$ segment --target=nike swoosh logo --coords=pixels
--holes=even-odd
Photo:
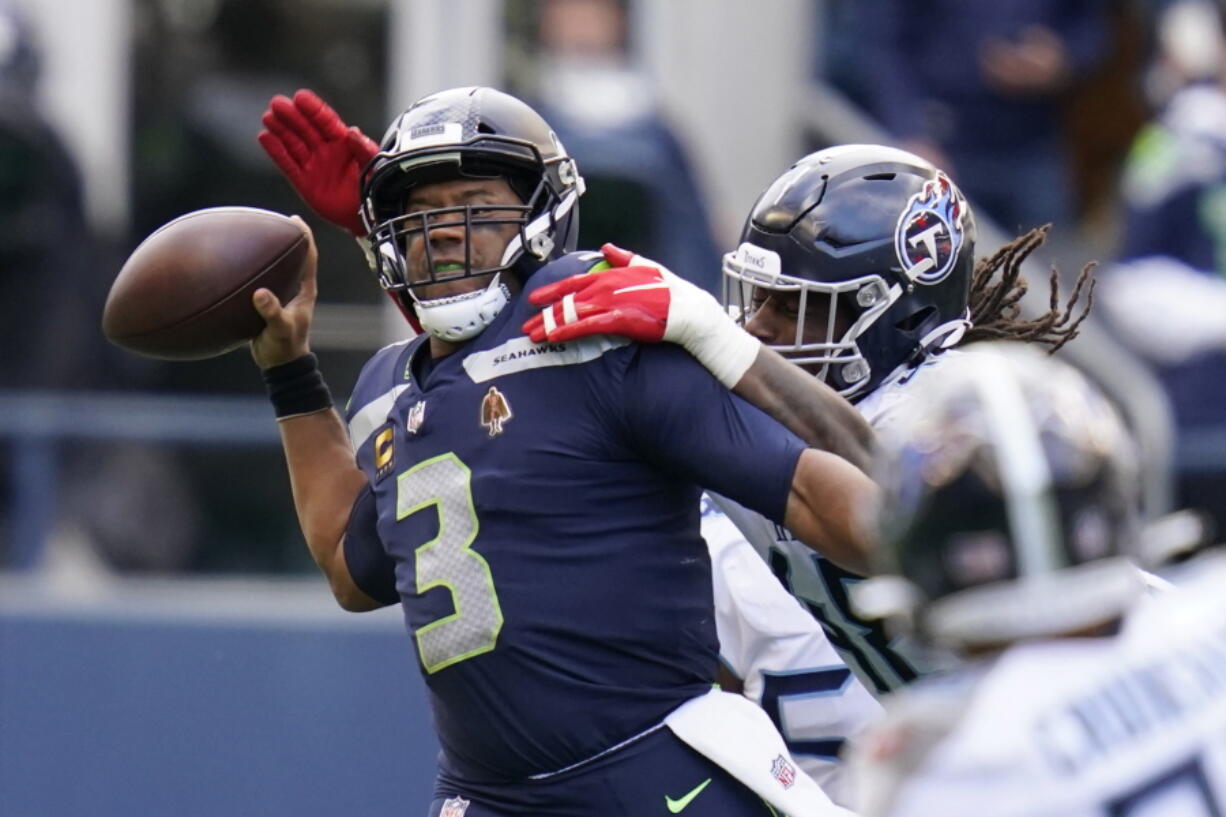
[[[709,778],[681,797],[675,800],[671,797],[665,796],[666,805],[670,813],[677,814],[686,808],[691,802],[695,798],[710,784],[712,778]]]

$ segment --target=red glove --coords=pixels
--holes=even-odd
[[[575,275],[533,291],[528,297],[533,304],[547,307],[524,324],[522,329],[535,342],[551,341],[559,342],[597,334],[621,335],[641,342],[655,343],[664,339],[670,300],[668,285],[660,268],[646,265],[615,265],[611,268]],[[626,252],[607,244],[605,251]]]
[[[296,92],[292,100],[282,95],[274,96],[262,118],[265,129],[258,134],[258,141],[299,195],[318,215],[360,238],[367,234],[360,217],[360,172],[380,148],[356,127],[347,127],[337,113],[312,91],[303,89]]]
[[[652,261],[607,243],[601,249],[610,268],[573,276],[532,291],[529,301],[546,309],[523,324],[522,330],[535,342],[560,342],[596,334],[615,334],[641,342],[672,342],[682,346],[717,378],[731,389],[757,357],[759,342],[738,326],[710,294]]]

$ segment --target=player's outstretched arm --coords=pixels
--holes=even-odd
[[[378,151],[378,145],[362,133],[358,128],[346,125],[336,112],[311,90],[300,89],[290,98],[280,95],[274,96],[262,118],[264,128],[257,137],[260,144],[301,198],[320,216],[359,238],[367,234],[360,216],[360,175],[363,168]]]
[[[356,467],[342,418],[334,409],[282,420],[278,423],[289,472],[293,497],[300,526],[312,556],[328,580],[333,594],[342,608],[356,613],[385,606],[360,590],[349,572],[344,555],[344,539],[347,522],[354,503],[366,483],[365,475]]]
[[[855,407],[826,384],[767,347],[760,345],[754,362],[733,388],[734,392],[775,419],[811,446],[838,455],[862,470],[868,469],[875,437],[870,425]]]
[[[835,453],[860,467],[866,467],[873,434],[863,416],[833,390],[764,346],[734,322],[716,300],[708,293],[652,261],[606,243],[602,250],[611,269],[573,276],[531,292],[530,301],[545,308],[521,327],[536,342],[559,342],[596,334],[621,335],[643,343],[672,342],[682,346],[718,379],[744,399],[766,412],[810,445]]]
[[[368,610],[383,606],[358,589],[345,564],[343,539],[352,508],[367,479],[356,465],[343,421],[335,411],[309,348],[309,331],[317,294],[316,279],[317,252],[312,238],[300,292],[284,306],[268,289],[258,289],[253,295],[253,304],[267,325],[251,343],[252,354],[270,386],[289,473],[298,521],[312,556],[327,578],[335,597],[343,608],[354,611]],[[302,228],[311,235],[304,222]]]
[[[869,573],[870,555],[875,544],[867,523],[879,503],[879,488],[866,474],[845,460],[828,452],[806,449],[798,461],[786,507],[784,523],[788,530],[802,542],[845,569],[865,576]]]

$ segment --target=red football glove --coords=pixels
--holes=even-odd
[[[356,127],[348,127],[335,111],[312,91],[303,89],[296,92],[292,100],[282,95],[274,96],[261,119],[265,128],[257,137],[260,144],[303,200],[320,216],[360,238],[367,234],[360,217],[360,172],[380,148]]]
[[[551,341],[559,342],[597,334],[614,334],[649,343],[661,342],[665,334],[670,297],[668,287],[659,269],[647,266],[627,266],[573,276],[533,291],[529,297],[533,304],[549,307],[523,324],[523,330],[535,342]]]
[[[601,250],[611,268],[572,276],[531,292],[529,301],[546,309],[523,324],[522,330],[535,342],[560,342],[596,334],[614,334],[649,343],[664,341],[680,344],[725,385],[733,387],[756,358],[759,342],[740,328],[709,293],[649,260],[607,243]]]

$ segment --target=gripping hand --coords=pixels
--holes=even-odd
[[[356,127],[347,126],[337,113],[312,91],[303,89],[296,92],[293,99],[280,95],[274,96],[262,118],[264,129],[257,137],[260,144],[303,200],[320,216],[360,238],[367,233],[360,217],[360,172],[380,148]]]
[[[719,380],[731,389],[757,357],[759,342],[737,325],[710,294],[654,262],[608,243],[601,249],[610,269],[576,275],[534,290],[529,297],[532,303],[545,308],[521,327],[536,342],[559,342],[596,334],[613,334],[648,343],[664,341],[681,345]]]

